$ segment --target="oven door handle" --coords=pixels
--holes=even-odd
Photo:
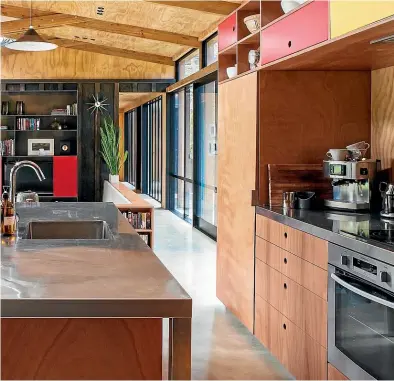
[[[370,294],[350,284],[343,280],[333,273],[332,272],[331,277],[331,278],[336,282],[341,285],[345,288],[367,299],[390,308],[394,310],[394,303]]]

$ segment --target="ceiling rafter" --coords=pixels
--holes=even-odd
[[[12,17],[24,19],[22,18],[29,18],[30,16],[30,8],[26,7],[22,7],[5,4],[1,4],[0,8],[1,12],[2,15]],[[42,10],[32,9],[32,15],[33,17],[40,16],[45,16],[50,14],[54,14],[53,12],[41,11]]]
[[[109,33],[113,33],[135,37],[142,38],[192,47],[199,47],[198,37],[175,33],[161,30],[135,26],[127,24],[123,24],[102,20],[98,20],[94,18],[89,18],[61,13],[51,14],[53,15],[61,15],[65,17],[69,16],[72,26],[93,30],[103,31]],[[21,14],[26,15],[26,8],[6,5],[1,5],[1,13],[11,17],[22,17]],[[46,28],[45,26],[42,27],[38,24],[33,23],[35,29]],[[46,17],[50,18],[52,16],[48,14],[40,17]],[[15,22],[19,22],[22,20],[18,20],[14,21],[8,21],[7,23]],[[18,7],[20,10],[20,16],[18,13]],[[5,23],[1,23],[3,27]]]
[[[113,56],[121,57],[123,58],[137,60],[155,63],[170,66],[174,66],[174,62],[171,57],[163,56],[160,55],[142,52],[126,49],[117,48],[106,45],[99,45],[83,41],[63,38],[47,35],[40,33],[41,37],[45,38],[47,41],[52,42],[56,44],[60,47],[68,48],[95,53]],[[10,33],[5,36],[8,37],[13,37],[13,33]],[[5,50],[10,50],[5,47],[4,51]]]
[[[229,14],[239,7],[239,3],[235,3],[226,1],[183,1],[179,0],[165,1],[160,1],[146,0],[144,1],[162,5],[175,7],[194,10],[202,12],[216,14],[225,15]]]
[[[76,16],[72,16],[61,14],[52,14],[48,15],[32,17],[32,24],[36,30],[40,29],[56,27],[64,25],[77,24],[80,22]],[[2,22],[1,25],[1,31],[3,34],[7,33],[11,33],[24,32],[29,28],[30,24],[30,19],[24,19]]]

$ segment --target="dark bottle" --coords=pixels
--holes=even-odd
[[[8,193],[5,188],[2,197],[2,203],[1,234],[4,236],[10,236],[15,235],[16,231],[16,218],[14,206],[12,202],[9,198]]]

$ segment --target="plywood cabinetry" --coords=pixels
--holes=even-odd
[[[249,330],[253,331],[254,277],[254,247],[255,225],[255,210],[252,204],[252,192],[256,186],[256,137],[257,115],[257,73],[223,84],[219,86],[218,102],[219,106],[218,129],[218,139],[220,147],[218,158],[218,225],[217,248],[217,296],[245,325]]]
[[[306,260],[311,263],[324,269],[327,269],[328,265],[328,242],[318,238],[287,226],[259,215],[256,215],[256,235]]]
[[[279,247],[257,236],[256,237],[256,258],[260,260],[268,265],[304,287],[327,301],[327,271]]]
[[[327,353],[325,349],[306,334],[288,319],[261,297],[256,296],[256,318],[255,335],[272,353],[297,379],[327,380]]]
[[[327,242],[257,214],[256,219],[255,297],[255,334],[297,379],[327,379],[327,280],[328,274],[326,269],[328,261]]]

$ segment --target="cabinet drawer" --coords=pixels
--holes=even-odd
[[[334,38],[351,31],[394,15],[394,1],[365,0],[357,1],[330,1],[330,14],[331,38]]]
[[[255,323],[255,335],[271,352],[297,379],[314,379],[327,380],[327,351],[320,345],[274,308],[260,297],[256,295]]]
[[[236,17],[236,13],[235,13],[231,15],[220,24],[219,23],[218,32],[218,47],[219,51],[220,51],[233,44],[237,41]]]
[[[256,221],[256,235],[275,245],[280,247],[313,264],[327,270],[328,266],[328,242],[280,223],[257,214]]]
[[[316,0],[292,13],[265,29],[261,33],[261,64],[265,64],[296,52],[326,40],[329,38],[329,8],[328,1]]]
[[[327,302],[323,299],[257,259],[256,260],[256,294],[260,296],[315,340],[324,347],[327,347]]]
[[[259,237],[256,237],[256,257],[268,265],[322,298],[327,300],[327,280],[328,275],[327,271],[285,250],[278,247]]]

